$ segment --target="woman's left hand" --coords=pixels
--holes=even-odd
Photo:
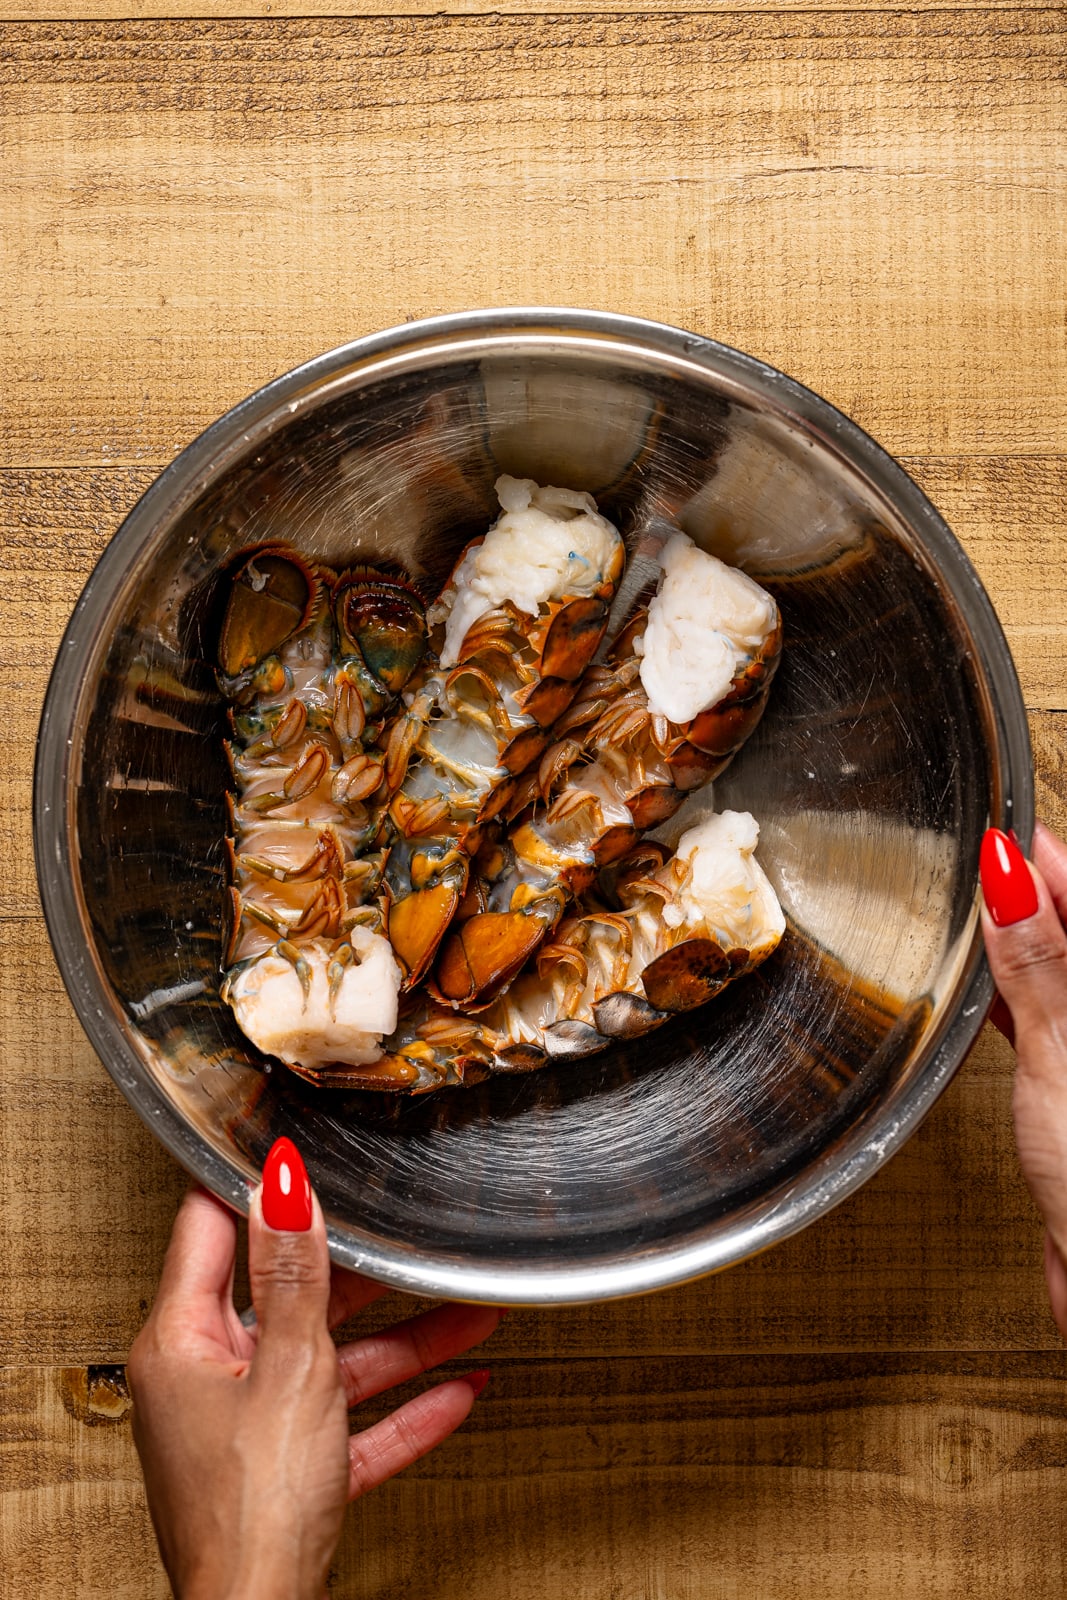
[[[381,1483],[442,1442],[466,1417],[488,1374],[477,1372],[430,1389],[363,1432],[349,1436],[347,1409],[464,1352],[494,1331],[503,1313],[493,1308],[445,1305],[338,1348],[329,1331],[386,1293],[382,1285],[330,1266],[323,1218],[297,1150],[285,1139],[272,1148],[249,1216],[249,1276],[256,1321],[244,1327],[231,1300],[238,1226],[231,1212],[203,1190],[192,1190],[178,1213],[154,1308],[131,1352],[129,1364],[135,1437],[162,1556],[178,1600],[311,1600],[321,1594],[347,1502]]]

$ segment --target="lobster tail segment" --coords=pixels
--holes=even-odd
[[[436,665],[425,673],[390,736],[386,759],[387,780],[393,795],[389,810],[395,844],[387,873],[392,900],[389,929],[410,989],[427,972],[467,887],[470,858],[477,850],[481,829],[509,805],[516,781],[543,755],[551,724],[568,708],[601,641],[624,557],[621,537],[586,494],[501,476],[496,485],[502,513],[485,536],[466,548],[441,596],[428,613]],[[492,925],[475,931],[477,984],[490,992],[517,972],[508,945],[503,967],[492,952],[503,930]],[[413,869],[418,863],[437,862],[437,871],[416,877]]]
[[[774,599],[753,580],[701,550],[679,532],[662,551],[660,586],[649,607],[626,624],[604,663],[588,668],[572,704],[554,728],[554,744],[544,752],[536,772],[515,788],[507,848],[499,853],[496,876],[480,888],[487,911],[449,931],[442,944],[432,991],[441,1002],[473,1011],[501,994],[542,940],[550,937],[573,899],[584,891],[596,871],[626,855],[646,829],[670,819],[689,792],[720,773],[761,718],[781,651],[781,622]],[[518,959],[505,959],[502,940]]]
[[[385,935],[384,853],[378,843],[385,801],[384,754],[378,743],[400,691],[422,660],[428,634],[423,606],[405,581],[364,568],[341,575],[272,546],[248,555],[234,576],[219,642],[219,678],[231,706],[230,884],[222,992],[251,1042],[313,1080],[338,1058],[365,1075],[381,1054],[380,1039],[395,1027],[401,972]],[[409,1086],[417,1075],[408,1067],[370,1075],[377,1081]]]
[[[393,1060],[419,1069],[418,1091],[495,1074],[529,1070],[546,1062],[581,1059],[601,1051],[613,1041],[633,1040],[663,1025],[673,1016],[701,1005],[765,960],[778,945],[786,925],[775,892],[755,858],[759,829],[751,815],[729,811],[709,814],[683,834],[673,857],[656,844],[642,842],[628,858],[601,871],[599,886],[605,902],[566,918],[542,948],[535,971],[525,970],[488,1009],[461,1017],[427,1001],[403,1018],[386,1047]]]

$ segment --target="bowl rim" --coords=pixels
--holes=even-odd
[[[425,318],[360,337],[310,359],[262,386],[209,425],[157,477],[129,511],[91,572],[64,632],[47,686],[37,737],[33,792],[33,837],[40,897],[57,966],[88,1038],[125,1099],[177,1160],[204,1186],[243,1214],[248,1208],[257,1174],[216,1151],[186,1122],[149,1072],[81,936],[84,924],[76,889],[72,845],[71,728],[107,612],[154,533],[171,523],[284,413],[317,407],[331,386],[351,385],[361,372],[379,373],[381,365],[507,336],[543,346],[551,336],[575,348],[583,340],[631,346],[689,366],[748,397],[754,392],[776,413],[818,439],[870,483],[934,556],[966,624],[982,648],[981,662],[990,690],[989,716],[1002,777],[1002,813],[988,822],[1014,831],[1025,851],[1030,848],[1034,823],[1034,783],[1028,723],[1021,688],[1004,632],[974,567],[946,523],[904,468],[851,419],[798,380],[728,345],[668,324],[611,312],[548,306],[519,306],[467,311]],[[960,1003],[927,1044],[926,1060],[902,1091],[891,1122],[875,1136],[862,1119],[843,1137],[840,1162],[813,1187],[789,1179],[763,1197],[752,1220],[729,1232],[713,1224],[696,1240],[647,1250],[618,1266],[498,1268],[458,1263],[452,1256],[382,1244],[352,1224],[327,1223],[333,1260],[403,1291],[437,1297],[497,1304],[576,1304],[631,1296],[686,1282],[739,1263],[796,1233],[850,1196],[906,1142],[949,1083],[978,1036],[994,994],[985,953],[978,949],[959,979]]]

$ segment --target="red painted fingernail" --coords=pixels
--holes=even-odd
[[[986,904],[997,927],[1006,927],[1030,917],[1037,911],[1039,902],[1036,886],[1022,852],[1008,835],[997,829],[988,829],[984,836],[980,853],[980,877]]]
[[[262,1184],[262,1214],[266,1224],[274,1230],[298,1232],[308,1231],[312,1223],[312,1206],[311,1187],[302,1158],[291,1140],[281,1136],[272,1147],[264,1164]]]
[[[476,1398],[480,1395],[489,1381],[490,1369],[479,1369],[462,1376],[464,1380],[471,1388]]]

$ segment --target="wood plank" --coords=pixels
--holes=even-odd
[[[0,855],[7,865],[0,883],[0,917],[35,916],[37,901],[30,832],[31,772],[40,706],[63,627],[94,564],[125,514],[155,476],[153,468],[133,468],[0,471],[0,540],[6,556],[0,572],[0,603],[6,622],[0,641],[0,666],[7,692],[7,716],[0,728]],[[1067,553],[1062,536],[1062,505],[1067,502],[1067,457],[905,459],[904,464],[943,512],[976,565],[1011,642],[1027,705],[1038,711],[1067,707]],[[1035,715],[1032,725],[1044,760],[1053,761],[1064,734]],[[1067,828],[1067,809],[1053,797],[1048,819]],[[1033,572],[1042,572],[1042,584],[1033,585]]]
[[[77,1025],[38,921],[0,924],[0,947],[11,964],[0,978],[0,1034],[5,1040],[5,1061],[0,1086],[0,1169],[4,1174],[4,1205],[0,1209],[0,1345],[9,1360],[67,1362],[67,1351],[85,1352],[83,1361],[123,1358],[148,1309],[173,1217],[188,1180],[122,1099]]]
[[[1042,716],[1030,718],[1033,745],[1036,785],[1037,814],[1067,838],[1067,728],[1062,717]]]
[[[267,20],[354,17],[412,16],[542,15],[548,12],[583,15],[632,13],[640,15],[723,12],[765,12],[762,0],[634,0],[574,0],[553,10],[541,0],[503,0],[491,6],[484,0],[370,0],[215,0],[210,9],[213,19]],[[88,0],[84,7],[75,0],[0,0],[0,22],[171,20],[203,17],[205,10],[203,0]],[[1035,9],[1027,0],[916,0],[907,11],[941,10],[954,12]],[[885,0],[775,0],[774,12],[886,10]]]
[[[563,1356],[839,1349],[1055,1349],[1060,1343],[1048,1312],[1040,1265],[1040,1227],[1016,1166],[1010,1120],[1012,1052],[987,1028],[971,1060],[913,1140],[869,1185],[820,1222],[776,1249],[726,1274],[654,1296],[617,1305],[516,1313],[497,1337],[503,1351]],[[0,1029],[7,1043],[0,1069],[0,1165],[6,1174],[6,1202],[0,1209],[0,1345],[10,1361],[72,1365],[123,1360],[151,1299],[170,1224],[185,1184],[182,1174],[112,1087],[72,1014],[38,921],[0,922]],[[382,1323],[401,1313],[385,1305],[377,1314]]]
[[[334,1596],[435,1595],[441,1600],[575,1593],[597,1600],[640,1594],[692,1600],[792,1600],[799,1594],[891,1600],[1001,1600],[1010,1593],[1055,1600],[1063,1593],[1067,1509],[1060,1488],[1067,1453],[1067,1357],[1050,1355],[735,1357],[715,1360],[494,1360],[493,1381],[460,1434],[350,1511],[329,1589]],[[72,1593],[86,1597],[162,1596],[168,1593],[156,1560],[117,1376],[92,1369],[9,1368],[0,1375],[0,1437],[4,1438],[0,1530],[3,1594]],[[358,1416],[364,1426],[388,1407],[380,1400]]]
[[[1062,1356],[1045,1367],[1002,1365],[998,1357],[961,1372],[958,1358],[912,1365],[879,1357],[856,1360],[596,1363],[500,1368],[467,1428],[447,1450],[356,1507],[339,1554],[340,1593],[456,1596],[577,1594],[596,1600],[640,1594],[694,1600],[792,1600],[799,1595],[940,1600],[1028,1593],[1051,1598],[1063,1593],[1062,1499],[1057,1490],[1064,1456]],[[395,1537],[395,1528],[420,1530],[417,1546]]]
[[[110,1372],[81,1369],[0,1368],[0,1596],[12,1600],[33,1594],[64,1594],[120,1600],[164,1599],[171,1594],[158,1558],[129,1425],[121,1368]]]
[[[267,377],[352,336],[434,311],[536,301],[627,310],[704,331],[777,364],[834,400],[893,450],[912,453],[1042,452],[1067,448],[1063,305],[1047,269],[1059,256],[1064,191],[1062,10],[766,12],[587,18],[569,16],[6,24],[0,32],[0,142],[14,154],[3,236],[5,277],[15,290],[0,336],[8,408],[0,465],[127,463],[164,458]]]
[[[905,459],[903,464],[946,518],[974,564],[1003,625],[1016,664],[1027,707],[1048,711],[1065,709],[1067,702],[1067,553],[1062,533],[1063,507],[1067,500],[1067,459],[986,457],[963,462],[950,459]]]
[[[0,884],[0,916],[37,916],[38,908],[32,846],[32,776],[37,726],[49,674],[64,628],[93,566],[128,510],[157,474],[143,468],[84,473],[0,473],[0,613],[5,621],[0,642],[0,666],[6,689],[7,714],[0,723],[0,858],[6,863]]]

